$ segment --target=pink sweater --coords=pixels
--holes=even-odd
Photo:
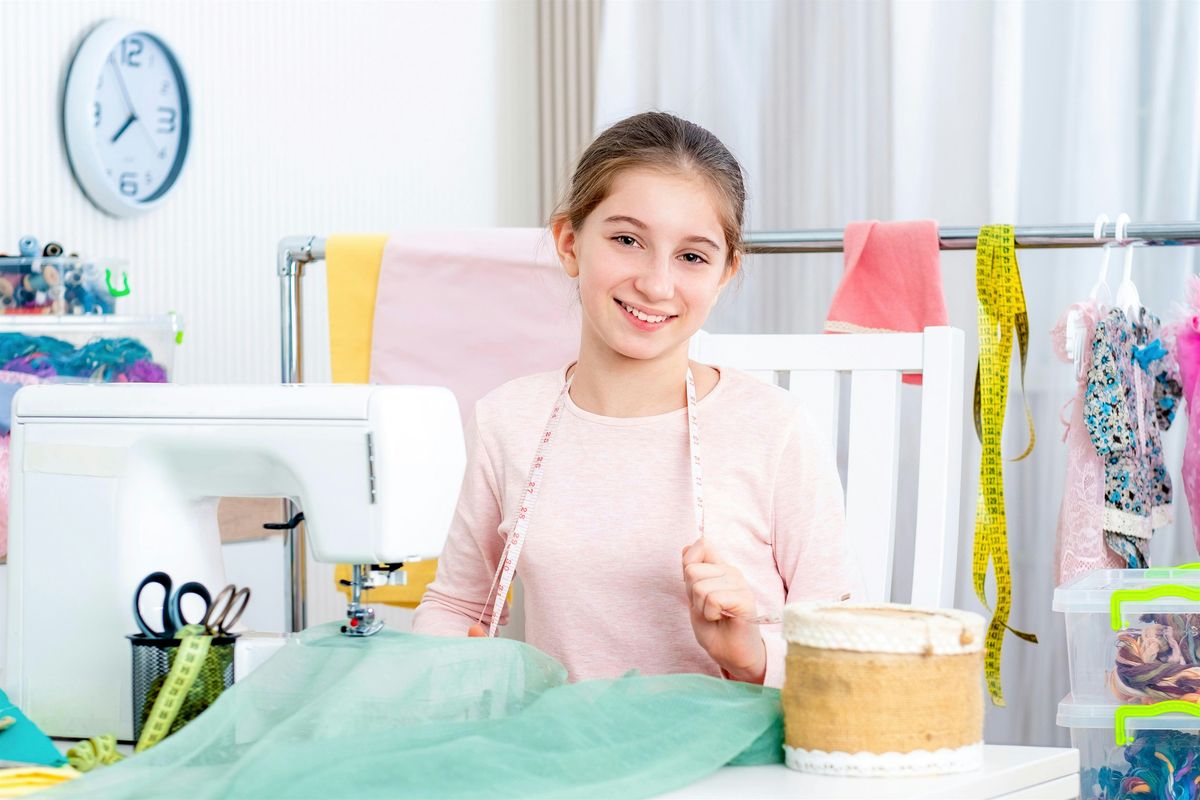
[[[620,676],[632,668],[643,674],[698,673],[720,676],[720,669],[696,641],[690,623],[680,552],[696,538],[688,458],[686,409],[638,419],[605,417],[580,409],[569,398],[545,466],[544,478],[517,571],[523,583],[526,641],[563,662],[572,680]],[[726,562],[738,567],[756,594],[760,613],[777,613],[786,601],[839,599],[849,591],[843,531],[843,496],[832,452],[793,395],[741,372],[722,367],[718,384],[697,404],[704,476],[707,538]],[[430,584],[414,620],[415,633],[460,636],[479,618],[542,431],[565,378],[565,369],[510,381],[481,399],[467,428],[467,466],[459,501],[434,583]],[[785,646],[777,626],[762,626],[768,661],[765,684],[779,687],[783,681]]]

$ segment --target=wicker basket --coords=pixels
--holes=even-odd
[[[785,608],[784,635],[788,641],[787,670],[782,696],[785,720],[785,751],[787,765],[797,770],[827,774],[872,776],[939,774],[974,770],[982,766],[984,620],[977,614],[952,610],[929,610],[894,604],[803,603]]]

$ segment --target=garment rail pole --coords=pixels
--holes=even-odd
[[[306,264],[325,258],[325,239],[311,237],[288,237],[280,241],[277,257],[277,273],[281,283],[281,354],[282,380],[284,384],[303,382],[303,351],[302,282]],[[285,531],[284,587],[285,631],[298,632],[307,627],[306,600],[306,549],[304,523]],[[285,499],[283,506],[284,520],[292,520],[301,510],[289,499]]]
[[[745,235],[746,252],[753,254],[814,253],[834,253],[843,251],[843,231],[839,229],[752,232]],[[1064,248],[1095,247],[1117,242],[1115,224],[1105,225],[1100,239],[1093,238],[1093,226],[1089,225],[1016,227],[1015,234],[1017,248]],[[1200,221],[1195,222],[1131,224],[1128,228],[1127,239],[1141,246],[1200,246]],[[939,229],[940,246],[941,250],[970,250],[976,247],[979,227],[944,227]]]

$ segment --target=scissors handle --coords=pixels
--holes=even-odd
[[[249,587],[238,589],[232,584],[228,584],[219,592],[213,601],[202,623],[214,635],[220,634],[225,635],[229,634],[243,614],[250,599],[251,591]],[[218,608],[223,601],[224,605],[218,614]]]
[[[173,637],[178,630],[190,624],[183,615],[182,604],[183,598],[190,594],[201,598],[204,604],[204,610],[200,621],[207,619],[212,607],[212,597],[204,585],[195,581],[190,581],[180,586],[178,590],[168,605],[170,628],[171,626],[170,636]]]
[[[168,608],[170,604],[172,585],[171,578],[164,572],[158,571],[149,574],[140,582],[133,596],[133,612],[136,624],[142,633],[148,637],[155,638],[170,638],[173,634]],[[162,608],[162,628],[158,630],[152,629],[143,618],[140,607],[140,598],[144,589],[150,584],[158,584],[163,588],[164,592]]]

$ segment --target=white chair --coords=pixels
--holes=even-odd
[[[901,374],[922,374],[919,462],[911,603],[921,606],[953,608],[957,557],[962,437],[964,338],[962,330],[936,326],[921,333],[824,335],[747,335],[698,333],[691,342],[690,357],[696,361],[743,370],[778,386],[786,374],[788,390],[801,394],[810,412],[836,448],[838,444],[841,374],[850,374],[850,390],[845,494],[847,537],[863,583],[867,602],[891,601],[899,461]]]

